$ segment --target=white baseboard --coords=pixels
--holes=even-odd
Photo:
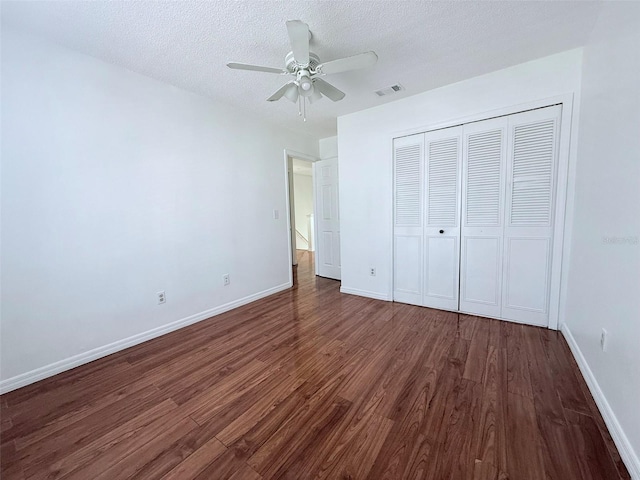
[[[225,312],[287,289],[293,285],[288,282],[277,286],[204,311],[147,331],[88,351],[33,370],[7,379],[0,382],[0,395],[76,367],[136,345]]]
[[[582,374],[596,403],[621,457],[627,468],[633,480],[640,480],[640,461],[630,442],[607,400],[598,383],[569,328],[566,324],[562,324],[561,330],[574,356]]]
[[[380,293],[357,289],[345,287],[341,287],[340,290],[341,293],[350,294],[370,298],[387,301],[392,301],[389,295],[382,294]]]

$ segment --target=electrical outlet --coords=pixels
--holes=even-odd
[[[606,329],[603,328],[601,332],[600,343],[602,352],[606,352],[607,348],[607,337],[608,333]]]
[[[374,267],[370,267],[370,276],[375,276],[376,274],[376,269]]]
[[[165,291],[161,291],[157,292],[157,300],[158,304],[163,304],[166,302],[166,298]]]
[[[278,220],[279,218],[279,210],[275,209],[273,211],[273,216],[274,220]]]
[[[223,284],[224,286],[228,286],[230,283],[230,279],[229,274],[224,274],[223,277]]]

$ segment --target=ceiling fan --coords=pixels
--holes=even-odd
[[[299,114],[306,120],[306,99],[311,103],[325,96],[335,102],[344,98],[346,94],[319,77],[331,74],[344,72],[367,67],[375,64],[378,58],[375,52],[371,51],[344,58],[321,63],[319,57],[309,49],[309,43],[312,36],[308,25],[299,20],[291,20],[286,23],[292,51],[285,56],[285,67],[281,69],[233,62],[227,63],[228,67],[233,69],[257,71],[285,75],[290,75],[295,78],[288,82],[275,92],[267,101],[276,101],[284,97],[295,103],[297,100],[299,107]]]

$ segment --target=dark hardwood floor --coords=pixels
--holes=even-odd
[[[71,478],[76,479],[245,479],[290,478],[364,479],[423,478],[438,480],[629,479],[628,475],[562,336],[549,330],[340,294],[337,281],[314,277],[311,255],[300,251],[297,287],[10,393],[0,397],[2,420],[1,458],[3,479]]]

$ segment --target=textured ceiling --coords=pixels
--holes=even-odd
[[[294,0],[286,1],[245,1],[217,0],[211,2],[79,1],[15,2],[2,0],[2,22],[52,40],[73,49],[214,99],[296,131],[308,133],[319,138],[336,135],[336,117],[519,63],[583,45],[592,29],[600,8],[596,2],[522,1],[497,2],[355,1]],[[348,94],[344,100],[334,103],[325,98],[309,107],[306,124],[297,115],[297,106],[284,99],[274,103],[264,101],[284,83],[285,77],[265,73],[229,70],[225,64],[232,61],[279,67],[284,66],[284,56],[289,50],[285,20],[300,19],[308,23],[313,34],[311,48],[323,62],[373,49],[379,56],[379,62],[371,69],[327,76],[327,80]],[[373,91],[400,82],[407,90],[387,97],[377,97]]]

